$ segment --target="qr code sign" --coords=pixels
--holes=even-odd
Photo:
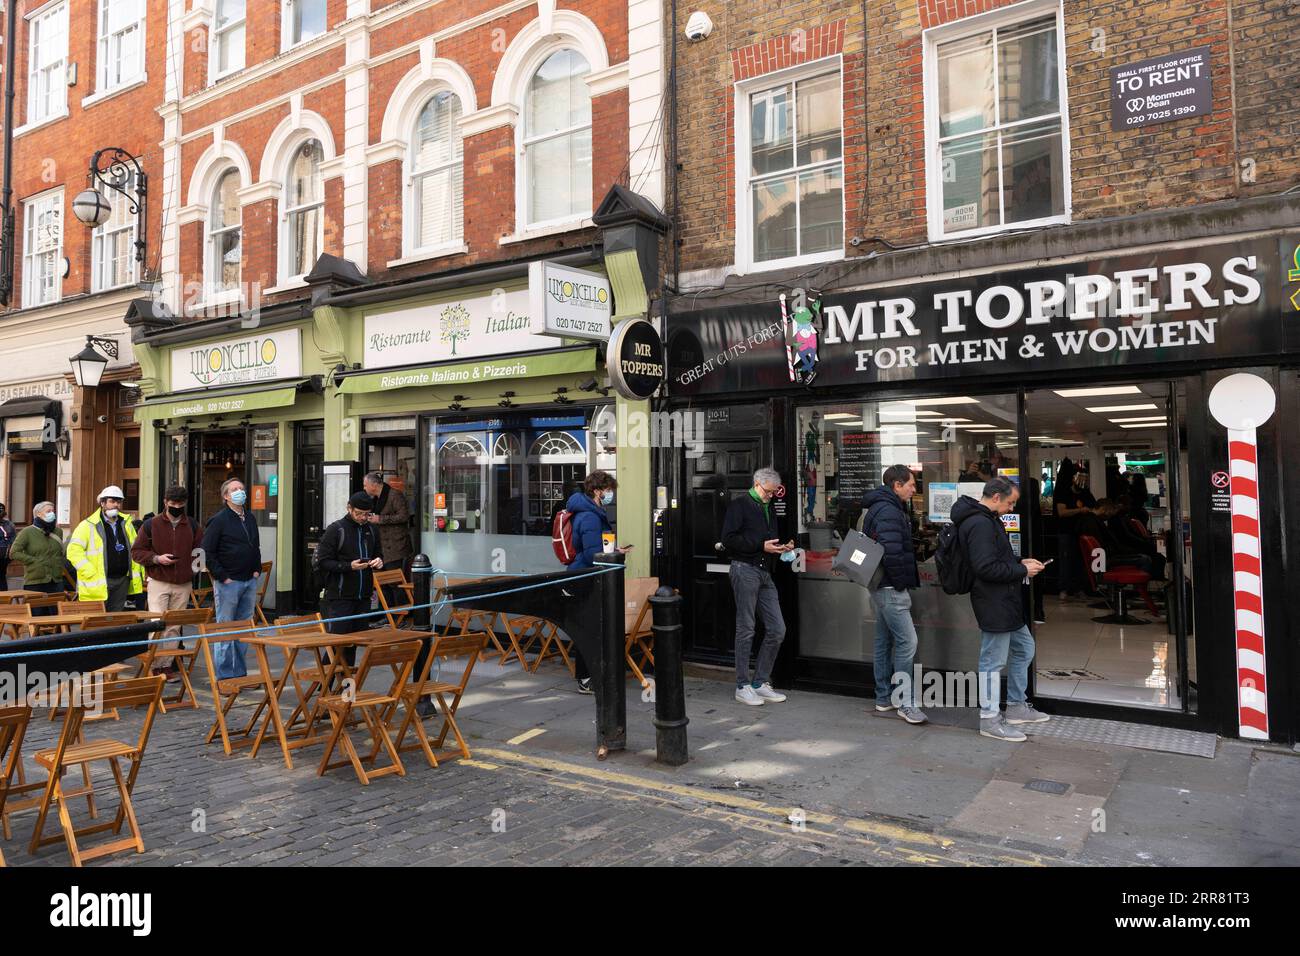
[[[955,494],[951,492],[936,492],[933,497],[932,512],[939,514],[949,514],[955,502]]]

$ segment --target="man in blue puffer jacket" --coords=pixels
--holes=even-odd
[[[882,485],[864,495],[862,530],[884,548],[880,583],[871,591],[876,617],[876,635],[874,656],[875,710],[883,714],[896,710],[901,718],[912,724],[926,723],[927,718],[916,705],[913,669],[918,640],[910,612],[911,604],[910,589],[919,588],[920,584],[912,536],[910,501],[916,490],[916,478],[905,465],[892,465],[883,472]],[[899,705],[893,703],[893,681],[900,674]]]

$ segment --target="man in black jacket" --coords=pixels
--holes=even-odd
[[[875,708],[878,713],[897,712],[907,723],[924,724],[928,719],[916,705],[913,669],[918,640],[910,612],[911,602],[910,589],[920,587],[909,509],[916,487],[916,478],[907,466],[895,464],[884,471],[881,486],[867,493],[863,500],[864,516],[861,530],[883,547],[881,581],[870,593],[875,612],[874,678],[875,682]]]
[[[240,621],[253,618],[262,561],[259,534],[255,519],[247,508],[247,492],[241,480],[232,478],[224,482],[220,489],[223,507],[208,520],[202,540],[203,559],[213,585],[217,622]],[[244,646],[238,639],[213,644],[217,677],[221,679],[247,676]]]
[[[384,565],[377,527],[370,523],[374,499],[366,492],[357,492],[349,498],[346,517],[336,520],[325,529],[318,544],[315,563],[322,573],[324,582],[322,610],[326,618],[350,618],[330,622],[326,627],[332,634],[348,634],[367,629],[370,620],[356,616],[369,613],[374,590],[373,573]],[[350,667],[355,661],[355,646],[349,646],[344,653]]]
[[[722,543],[731,556],[729,575],[735,597],[736,613],[735,657],[737,701],[752,706],[784,701],[787,697],[771,688],[770,675],[785,632],[785,625],[772,575],[775,557],[793,551],[793,542],[781,544],[771,502],[781,486],[780,475],[772,468],[760,468],[753,476],[754,484],[746,494],[732,500],[725,515],[721,533]],[[756,660],[754,680],[750,681],[749,663],[752,646],[756,611],[761,616],[765,635]]]
[[[1034,709],[1026,699],[1029,666],[1034,656],[1034,640],[1025,622],[1022,586],[1045,567],[1036,558],[1017,559],[1000,517],[1014,511],[1020,494],[1016,484],[1001,476],[989,479],[978,502],[963,495],[953,507],[952,518],[957,527],[958,539],[975,579],[970,593],[972,606],[982,634],[979,671],[980,735],[1008,741],[1023,741],[1027,737],[1013,725],[1048,721],[1049,717]],[[999,708],[1001,670],[1007,668],[1008,698],[1005,718]]]

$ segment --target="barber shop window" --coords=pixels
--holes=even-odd
[[[947,596],[939,585],[934,559],[938,535],[959,495],[980,497],[985,481],[1000,474],[1019,482],[1017,443],[1017,404],[1015,395],[960,396],[885,402],[854,402],[809,406],[798,410],[796,490],[797,526],[807,568],[798,576],[801,656],[868,662],[873,659],[874,612],[867,589],[831,572],[831,564],[848,530],[858,528],[865,497],[881,486],[883,470],[897,463],[908,467],[916,477],[916,492],[905,505],[910,515],[921,586],[913,595],[913,617],[921,643],[920,658],[927,667],[940,667],[943,637],[963,628],[978,631],[967,599]],[[1014,548],[1021,549],[1019,522],[1006,521]]]
[[[934,241],[1069,220],[1069,145],[1064,93],[1065,79],[1059,8],[1054,3],[1018,4],[1042,15],[1001,14],[981,30],[960,23],[926,32],[929,49],[925,87],[928,193],[931,198],[930,237]]]

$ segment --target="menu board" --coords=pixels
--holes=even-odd
[[[838,492],[842,502],[860,502],[865,494],[879,484],[882,471],[879,432],[843,432],[840,437],[840,447],[838,463]]]

